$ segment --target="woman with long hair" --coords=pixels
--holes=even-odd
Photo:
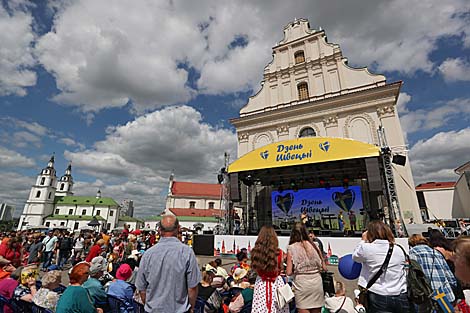
[[[260,231],[254,247],[251,252],[251,268],[257,272],[258,276],[255,283],[252,307],[252,313],[287,313],[289,309],[288,305],[282,308],[279,307],[276,301],[276,290],[284,285],[284,282],[280,276],[283,256],[278,246],[278,238],[272,226],[263,226]]]
[[[373,221],[368,224],[367,229],[362,235],[362,239],[354,251],[352,257],[354,261],[362,263],[362,267],[358,283],[360,287],[365,288],[369,282],[379,270],[384,262],[391,246],[393,249],[387,268],[376,281],[368,290],[368,305],[367,312],[374,313],[398,313],[409,312],[411,308],[407,297],[406,266],[406,258],[404,253],[399,247],[393,247],[395,245],[395,239],[389,226],[380,221]]]
[[[286,274],[289,276],[293,275],[293,289],[295,296],[296,307],[299,313],[313,313],[321,312],[321,309],[324,304],[324,293],[322,284],[322,280],[320,272],[326,267],[320,250],[315,243],[311,241],[308,235],[306,227],[303,223],[298,222],[294,226],[291,232],[289,244],[287,251],[287,263]]]

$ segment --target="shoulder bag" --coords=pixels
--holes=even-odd
[[[367,310],[368,306],[368,291],[370,287],[374,284],[387,268],[393,251],[394,245],[395,244],[389,243],[389,248],[385,259],[384,262],[381,267],[368,283],[366,287],[365,288],[360,286],[359,287],[360,292],[359,297],[359,303],[361,303]]]
[[[287,283],[282,286],[283,287],[278,287],[276,290],[277,301],[279,309],[280,308],[282,308],[294,299],[294,294],[291,287],[288,283]]]
[[[322,278],[323,292],[329,296],[334,296],[335,294],[335,290],[334,277],[333,279],[334,273],[330,272],[321,268],[320,273]],[[309,241],[319,256],[323,265],[325,261],[323,255],[318,246],[314,243],[310,241]]]

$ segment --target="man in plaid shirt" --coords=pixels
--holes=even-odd
[[[442,254],[429,246],[427,239],[420,235],[414,235],[409,238],[409,244],[411,248],[409,252],[410,259],[416,260],[420,264],[425,275],[430,280],[432,289],[436,290],[440,287],[450,302],[454,302],[456,300],[451,287],[456,287],[457,283],[456,279],[454,275],[447,264],[445,259]]]

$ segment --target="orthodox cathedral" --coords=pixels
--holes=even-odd
[[[58,227],[68,228],[72,230],[76,230],[86,226],[94,217],[100,224],[100,228],[105,229],[112,229],[118,226],[118,221],[120,214],[120,208],[116,201],[111,198],[101,197],[101,193],[98,189],[97,196],[74,196],[72,190],[74,182],[73,181],[71,164],[69,164],[63,176],[58,180],[54,166],[54,156],[52,156],[47,165],[38,175],[35,183],[32,187],[19,222],[18,231],[29,227],[42,226],[53,228]]]

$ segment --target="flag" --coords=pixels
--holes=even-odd
[[[438,288],[438,289],[434,291],[432,295],[433,299],[437,302],[443,311],[447,313],[454,312],[454,309],[446,294],[443,292],[441,288]]]

